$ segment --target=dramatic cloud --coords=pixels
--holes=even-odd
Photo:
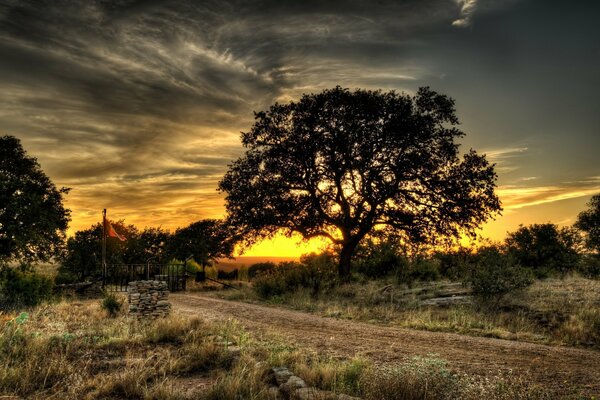
[[[599,114],[591,88],[598,85],[596,53],[571,51],[572,46],[597,46],[593,30],[568,41],[558,26],[571,33],[574,24],[558,12],[562,25],[553,24],[553,8],[540,0],[478,2],[474,0],[290,1],[261,0],[245,1],[44,1],[0,0],[0,133],[20,137],[28,152],[36,157],[58,185],[72,187],[67,204],[73,211],[73,230],[98,222],[100,210],[107,207],[113,218],[124,218],[131,223],[175,228],[201,218],[223,216],[223,198],[215,189],[228,164],[243,152],[238,135],[252,124],[253,112],[264,109],[274,102],[296,100],[300,95],[336,85],[413,92],[424,84],[455,97],[468,144],[482,150],[497,165],[506,198],[530,204],[529,198],[517,199],[509,186],[535,184],[537,188],[552,188],[569,179],[575,182],[600,173],[593,151]],[[579,152],[568,176],[548,175],[548,165],[559,163],[560,153]],[[549,13],[548,26],[534,31],[557,35],[556,41],[531,35],[531,22],[542,12]],[[556,56],[544,46],[552,42],[565,51]],[[556,76],[570,76],[569,82],[559,87]],[[477,22],[468,30],[452,28],[470,25],[476,12]],[[590,144],[573,147],[587,137]]]
[[[477,6],[478,0],[456,0],[460,7],[460,17],[452,22],[452,26],[463,27],[467,26],[470,24],[472,16]]]

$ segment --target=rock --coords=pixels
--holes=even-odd
[[[283,384],[287,382],[289,378],[293,376],[293,374],[287,368],[283,367],[274,367],[276,368],[272,368],[272,372],[273,372],[275,380],[278,386]]]
[[[305,382],[300,377],[293,375],[292,376],[288,378],[287,382],[283,383],[280,387],[280,391],[285,394],[289,396],[293,393],[298,389],[304,388],[308,388]]]
[[[268,398],[270,399],[274,399],[278,400],[283,398],[282,397],[278,387],[276,386],[272,386],[267,390]]]
[[[290,399],[297,400],[336,400],[337,398],[336,394],[332,392],[327,391],[323,391],[312,387],[308,387],[304,388],[296,389],[293,393]]]

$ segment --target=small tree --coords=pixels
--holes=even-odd
[[[225,193],[228,220],[249,243],[283,230],[286,234],[299,233],[305,238],[325,237],[340,247],[338,273],[343,280],[349,277],[352,256],[359,243],[377,227],[388,227],[404,233],[414,241],[423,241],[441,235],[458,235],[462,230],[469,233],[501,208],[495,190],[496,174],[485,158],[471,150],[460,159],[456,139],[464,135],[455,127],[458,123],[452,99],[422,87],[415,96],[390,92],[361,90],[351,91],[337,87],[318,94],[305,95],[297,102],[273,105],[268,111],[254,114],[256,121],[249,132],[242,133],[242,143],[247,150],[243,157],[234,162],[219,184],[219,190]]]
[[[595,194],[590,200],[587,205],[588,205],[589,209],[584,211],[579,214],[576,222],[575,227],[584,232],[586,236],[585,243],[587,248],[591,251],[597,254],[600,254],[600,194]]]
[[[559,229],[556,224],[535,224],[528,226],[520,226],[518,230],[508,234],[506,241],[508,252],[514,256],[518,263],[533,270],[538,277],[543,277],[553,270],[563,275],[577,266],[578,260],[577,246],[578,248],[579,237],[573,229],[569,228],[563,228]]]
[[[520,265],[513,255],[506,253],[498,246],[487,246],[479,249],[477,253],[469,263],[469,269],[467,274],[463,279],[466,283],[470,284],[474,295],[481,301],[483,305],[494,308],[498,306],[501,300],[508,294],[512,292],[529,286],[533,281],[533,277],[531,270]]]
[[[15,261],[26,264],[36,261],[47,261],[58,253],[64,241],[66,231],[70,217],[70,211],[63,206],[63,196],[68,192],[68,188],[57,189],[50,179],[42,170],[36,159],[27,155],[19,140],[12,136],[2,136],[0,140],[0,266]]]
[[[187,227],[178,229],[169,240],[167,250],[167,254],[172,257],[182,260],[191,255],[195,261],[199,263],[203,266],[210,265],[218,258],[225,257],[231,257],[234,249],[235,239],[229,228],[223,221],[212,219],[205,219],[192,223]]]

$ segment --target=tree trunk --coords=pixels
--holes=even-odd
[[[352,241],[343,244],[339,257],[338,272],[340,280],[344,281],[348,281],[350,278],[351,260],[357,244]]]

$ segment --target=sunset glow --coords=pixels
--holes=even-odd
[[[187,2],[139,3],[111,7],[95,2],[73,2],[70,6],[38,5],[13,0],[0,7],[0,134],[17,136],[29,154],[35,157],[57,186],[71,187],[65,204],[73,211],[69,234],[101,221],[101,209],[108,208],[109,218],[145,227],[160,226],[171,231],[203,218],[224,218],[224,195],[215,190],[228,165],[244,153],[239,134],[252,126],[253,112],[263,110],[275,102],[293,101],[304,94],[336,86],[414,92],[423,85],[453,97],[464,133],[461,150],[473,148],[497,165],[498,192],[505,211],[482,227],[481,235],[498,241],[521,224],[550,222],[569,226],[593,194],[600,192],[600,144],[597,91],[600,84],[597,24],[593,12],[573,7],[566,15],[562,2],[524,1],[461,2],[428,0],[371,4],[367,2],[309,4],[283,8],[269,1],[261,5],[218,3],[191,5]],[[294,256],[324,248],[324,240],[300,244],[298,238],[277,237],[246,250],[245,256]]]

